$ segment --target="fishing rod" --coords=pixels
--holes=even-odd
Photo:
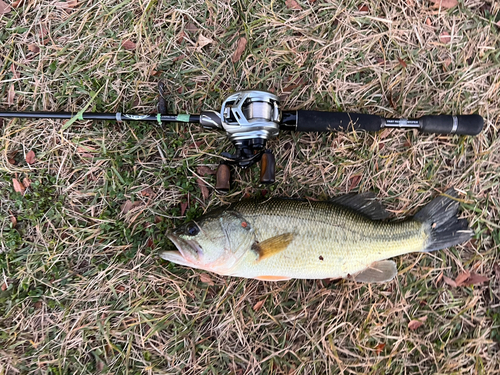
[[[142,121],[155,122],[161,125],[165,123],[199,123],[206,129],[222,129],[235,147],[235,153],[222,152],[223,160],[218,167],[216,177],[216,190],[229,191],[230,183],[230,166],[247,168],[258,162],[261,162],[260,182],[266,184],[275,182],[275,158],[271,150],[265,148],[267,141],[278,136],[279,130],[305,132],[360,131],[375,132],[385,128],[414,129],[427,133],[470,135],[478,135],[483,127],[483,118],[479,115],[428,115],[413,119],[391,119],[369,114],[307,110],[281,110],[279,98],[270,92],[254,90],[236,92],[228,97],[223,103],[219,111],[211,110],[203,111],[199,114],[168,114],[165,98],[165,86],[161,81],[158,86],[159,92],[158,114],[144,115],[116,113],[73,112],[0,112],[0,118],[34,118],[67,119],[88,120],[133,121]]]

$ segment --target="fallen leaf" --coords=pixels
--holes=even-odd
[[[188,35],[183,31],[181,31],[178,35],[176,41],[179,44],[181,44],[186,37]]]
[[[432,8],[437,9],[450,9],[458,5],[458,1],[456,0],[431,0],[434,4]]]
[[[12,212],[12,211],[9,210],[11,223],[12,223],[12,227],[16,227],[17,225],[17,219]]]
[[[198,37],[197,43],[197,47],[198,51],[201,51],[202,48],[212,43],[213,41],[213,40],[202,35],[204,34],[200,33]]]
[[[443,67],[444,67],[446,71],[447,69],[450,65],[452,61],[450,60],[452,59],[449,58],[445,59],[443,63]]]
[[[36,161],[36,157],[34,151],[32,150],[30,150],[27,154],[25,159],[27,164],[32,164]]]
[[[121,207],[121,211],[125,214],[132,210],[133,209],[141,205],[141,203],[140,201],[132,202],[129,200],[127,200]]]
[[[188,202],[182,202],[180,203],[181,211],[181,216],[185,216],[184,215],[188,206]]]
[[[360,175],[357,175],[350,177],[348,184],[348,191],[350,191],[358,186],[358,185],[360,181],[362,176]]]
[[[11,84],[8,91],[7,98],[7,103],[8,105],[12,105],[14,104],[15,92],[14,84]]]
[[[133,42],[129,40],[126,40],[122,42],[122,47],[127,50],[134,50],[136,48],[136,44]]]
[[[37,301],[34,305],[37,309],[40,309],[42,307],[42,303],[41,301]]]
[[[405,68],[407,68],[407,63],[403,60],[400,58],[398,58],[399,63]]]
[[[78,1],[76,0],[70,0],[63,2],[59,2],[55,3],[56,8],[62,9],[71,10],[77,6],[78,5]]]
[[[15,191],[22,194],[25,192],[25,188],[24,185],[15,178],[13,180],[13,186]]]
[[[450,34],[446,32],[442,32],[440,35],[439,40],[440,38],[441,43],[446,44],[450,42],[451,42],[451,38]]]
[[[236,49],[233,54],[232,58],[232,62],[234,63],[240,60],[241,57],[245,49],[247,44],[247,39],[244,37],[242,37],[238,40]]]
[[[2,14],[6,14],[10,12],[11,10],[11,6],[3,1],[1,0],[0,1],[0,15]]]
[[[202,175],[200,176],[212,175],[216,174],[216,171],[206,166],[201,166],[196,168],[197,174]]]
[[[443,279],[445,283],[452,287],[456,288],[457,286],[456,282],[452,279],[445,276],[443,276]]]
[[[456,277],[455,282],[457,286],[462,286],[465,281],[470,277],[470,272],[468,271],[466,271],[461,273]]]
[[[259,311],[262,307],[265,302],[265,299],[264,299],[260,301],[259,301],[253,306],[253,310],[255,311]]]
[[[35,53],[35,54],[40,52],[40,48],[36,45],[35,44],[32,44],[28,45],[28,50],[34,53]]]
[[[28,177],[25,177],[23,180],[22,184],[23,184],[26,189],[30,187],[31,183],[31,182]]]
[[[20,77],[19,73],[17,72],[15,64],[11,64],[10,69],[13,74],[13,78],[15,79],[19,79]]]
[[[125,287],[123,286],[120,286],[116,287],[116,290],[120,292],[124,292],[125,291]]]
[[[385,347],[387,345],[384,343],[380,343],[374,348],[376,349],[376,353],[379,354],[380,354]]]
[[[422,326],[427,319],[427,316],[423,316],[425,317],[422,317],[417,320],[411,320],[408,325],[408,328],[411,330],[415,330]]]
[[[18,0],[14,1],[11,5],[13,8],[17,8],[24,5],[25,1],[26,0]]]
[[[147,188],[142,190],[141,193],[142,196],[150,197],[154,197],[155,195],[154,191],[149,187]]]
[[[361,5],[363,6],[359,6],[358,9],[361,12],[368,12],[369,10],[368,6],[366,5]]]
[[[286,0],[285,3],[288,9],[301,10],[302,10],[302,7],[294,0]]]
[[[197,32],[199,29],[196,24],[192,23],[188,23],[186,26],[186,30],[190,32]]]
[[[428,17],[425,22],[428,26],[431,26],[432,24],[430,19]]]
[[[148,238],[146,245],[148,247],[152,249],[154,248],[154,242],[152,238]]]
[[[205,183],[202,179],[198,178],[197,179],[197,183],[200,188],[202,195],[204,200],[208,199],[208,198],[210,195],[209,191]]]
[[[469,286],[480,284],[481,284],[490,280],[486,277],[475,273],[470,273],[470,277],[468,278],[463,282],[462,281],[462,285]]]
[[[2,292],[3,291],[7,290],[8,287],[6,283],[2,283],[1,288]]]
[[[205,273],[201,273],[200,276],[200,281],[207,284],[211,286],[214,286],[215,284],[212,280],[210,276],[209,275]]]

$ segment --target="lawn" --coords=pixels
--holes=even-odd
[[[226,194],[215,192],[215,171],[222,152],[233,150],[224,134],[192,124],[167,124],[5,119],[0,124],[0,375],[15,374],[446,374],[500,374],[500,98],[500,3],[475,0],[368,0],[206,1],[16,0],[11,8],[0,0],[0,110],[79,111],[87,105],[95,112],[156,113],[158,81],[165,81],[170,112],[193,113],[217,108],[230,93],[246,89],[266,89],[279,95],[283,108],[360,112],[384,116],[413,118],[431,114],[481,114],[486,122],[478,137],[422,134],[415,131],[387,130],[377,133],[285,133],[269,143],[277,159],[276,184],[266,186],[258,184],[259,167],[234,170],[231,190]],[[353,281],[299,280],[275,283],[226,277],[171,264],[159,258],[158,252],[175,248],[165,235],[166,231],[222,204],[246,198],[276,196],[323,199],[351,192],[373,191],[395,217],[409,217],[450,186],[460,191],[462,213],[477,234],[466,244],[429,254],[413,254],[397,257],[398,277],[387,284],[361,284]]]

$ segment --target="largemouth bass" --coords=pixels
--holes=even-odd
[[[387,282],[397,275],[396,263],[387,258],[413,252],[428,252],[453,246],[467,241],[474,233],[469,229],[467,220],[458,218],[459,203],[455,200],[456,192],[452,189],[433,200],[413,217],[402,221],[387,221],[388,212],[373,198],[373,194],[345,195],[330,201],[304,201],[274,198],[266,201],[242,201],[213,211],[172,231],[168,236],[179,250],[160,253],[162,258],[178,264],[209,271],[222,275],[277,281],[294,278],[303,279],[350,278],[360,282]]]

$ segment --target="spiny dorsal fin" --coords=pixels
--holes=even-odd
[[[378,283],[387,282],[393,279],[397,274],[397,270],[396,265],[394,261],[385,260],[372,263],[369,268],[353,276],[353,279],[358,282],[374,283]]]
[[[331,201],[340,205],[350,208],[367,216],[373,220],[382,220],[387,219],[390,215],[388,211],[383,207],[381,203],[375,200],[375,195],[372,191],[359,194],[348,194],[333,198]]]
[[[260,261],[284,250],[290,243],[293,239],[293,233],[285,233],[280,235],[267,239],[261,242],[255,242],[252,246],[252,250],[257,253],[259,257],[257,261]]]

